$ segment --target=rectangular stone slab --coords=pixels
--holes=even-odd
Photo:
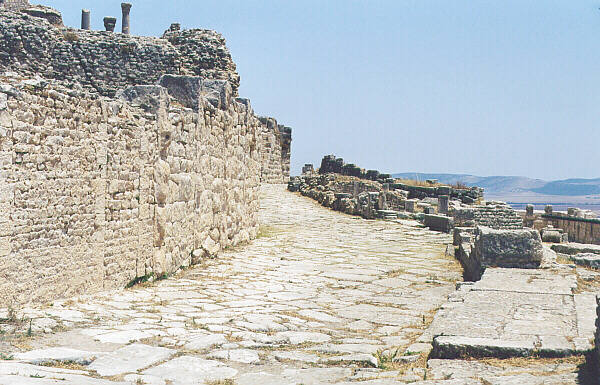
[[[595,298],[591,293],[573,294],[576,283],[574,274],[568,271],[557,270],[497,269],[487,269],[481,280],[457,293],[454,301],[442,307],[424,335],[433,339],[432,357],[453,359],[464,357],[491,357],[502,358],[532,356],[549,357],[562,357],[585,354],[592,350],[596,319],[594,302]]]

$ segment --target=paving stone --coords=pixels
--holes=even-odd
[[[131,342],[135,342],[145,338],[149,338],[154,336],[154,334],[147,331],[135,330],[125,330],[123,331],[116,331],[103,334],[96,335],[94,338],[99,341],[105,343],[109,343],[126,344]]]
[[[308,369],[285,369],[282,374],[284,378],[293,380],[300,384],[307,385],[315,385],[336,383],[348,377],[352,374],[352,369],[346,368],[310,368]]]
[[[73,370],[20,363],[14,362],[0,361],[0,384],[13,385],[31,385],[62,384],[101,385],[125,385],[125,382],[115,382],[89,377],[87,372],[78,370]]]
[[[334,364],[338,363],[347,364],[355,364],[366,365],[374,367],[377,367],[378,361],[373,355],[369,354],[359,353],[354,354],[350,354],[341,356],[335,356],[322,358],[319,362],[329,364]]]
[[[235,349],[233,350],[223,350],[211,352],[208,356],[208,358],[215,359],[219,359],[223,360],[236,362],[250,364],[257,364],[260,360],[259,355],[255,351],[247,349]]]
[[[571,294],[576,278],[573,272],[545,270],[534,271],[525,269],[487,269],[480,281],[471,286],[462,296],[462,302],[454,302],[449,306],[445,306],[437,315],[426,334],[434,337],[432,356],[437,358],[478,357],[497,357],[502,358],[538,355],[545,357],[559,357],[588,353],[593,347],[591,343],[593,338],[595,315],[593,314],[594,298],[591,294]]]
[[[28,351],[28,352],[14,354],[14,359],[38,365],[50,362],[57,361],[66,362],[64,361],[74,362],[83,365],[88,365],[101,353],[84,351],[62,347],[54,347],[56,348],[51,348]]]
[[[318,355],[312,354],[293,351],[294,352],[284,351],[277,351],[273,352],[273,356],[280,361],[296,361],[308,363],[317,363],[320,358]]]
[[[185,348],[191,350],[201,350],[208,349],[215,346],[219,346],[224,344],[228,342],[223,334],[212,334],[206,335],[198,336],[192,339],[187,343],[185,344]]]
[[[288,342],[293,345],[301,344],[306,343],[315,343],[326,342],[332,339],[330,336],[322,333],[314,332],[300,332],[289,331],[285,332],[280,332],[275,334],[275,338],[284,338]]]
[[[258,373],[249,373],[242,375],[235,380],[236,385],[294,385],[299,384],[294,380],[285,378],[281,376],[265,373],[260,372]]]
[[[561,379],[563,384],[577,384],[573,376],[576,376],[577,365],[573,363],[548,361],[544,362],[525,361],[518,366],[513,365],[509,362],[505,363],[498,362],[495,366],[486,362],[460,360],[432,359],[428,361],[428,367],[427,378],[433,380],[456,379],[484,379],[490,383],[499,384],[512,383],[516,379],[520,379],[522,384],[547,384],[561,383],[562,382],[555,382],[557,374]],[[532,377],[536,378],[535,382]]]
[[[169,381],[174,385],[200,384],[207,381],[215,381],[227,379],[235,377],[238,371],[219,362],[220,361],[209,360],[188,356],[181,356],[149,369],[145,370],[142,374],[149,375]]]
[[[365,353],[372,354],[385,347],[385,345],[361,344],[324,344],[310,348],[312,350],[324,353],[334,354],[345,353]]]
[[[111,376],[120,374],[133,372],[169,358],[175,354],[175,350],[159,347],[154,347],[142,344],[132,344],[119,349],[113,352],[99,356],[87,369],[95,371],[101,376]]]

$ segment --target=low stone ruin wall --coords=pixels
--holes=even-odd
[[[134,278],[152,274],[168,273],[205,255],[212,255],[222,249],[254,238],[257,232],[258,188],[260,181],[260,123],[246,101],[235,101],[231,87],[224,81],[204,81],[198,78],[185,80],[200,82],[209,92],[198,94],[196,108],[185,108],[168,96],[177,94],[177,90],[156,86],[136,86],[121,94],[121,99],[110,99],[45,81],[17,78],[0,78],[0,307],[33,301],[37,302],[93,291],[124,286]]]
[[[382,184],[389,184],[390,189],[406,191],[408,194],[408,199],[438,198],[440,196],[448,196],[452,198],[458,199],[467,204],[471,204],[483,198],[483,189],[475,187],[466,189],[459,189],[448,186],[416,186],[399,183],[388,174],[381,173],[376,170],[365,170],[353,164],[348,164],[344,162],[342,158],[338,158],[333,155],[328,155],[323,157],[319,171],[321,175],[330,173],[358,178],[367,180],[376,181]]]
[[[519,229],[523,228],[523,221],[516,211],[506,204],[499,202],[486,202],[486,204],[467,207],[462,207],[454,210],[453,215],[456,227],[470,227],[483,226],[500,230]]]
[[[521,215],[526,224],[530,227],[541,230],[550,226],[560,230],[568,235],[568,241],[571,242],[594,244],[600,245],[600,220],[597,216],[591,217],[591,215],[576,215],[579,213],[575,210],[572,210],[571,214],[564,212],[553,212],[550,208],[548,213],[542,213],[530,211],[522,211]]]
[[[130,85],[154,84],[163,74],[174,74],[198,76],[208,79],[228,80],[236,96],[240,80],[224,38],[216,31],[195,29],[181,31],[175,27],[164,34],[163,38],[135,36],[105,32],[55,27],[43,19],[0,9],[0,71],[14,71],[27,76],[39,75],[47,79],[68,80],[72,87],[84,87],[105,96],[114,96],[118,90]]]
[[[333,173],[341,175],[356,177],[360,179],[365,179],[384,183],[393,182],[393,180],[389,174],[380,173],[378,170],[365,170],[353,164],[348,164],[344,162],[344,160],[333,155],[327,155],[323,157],[319,171],[320,174],[324,174]]]
[[[380,218],[392,214],[392,211],[404,210],[404,203],[406,199],[406,192],[391,190],[376,182],[362,181],[355,178],[343,177],[331,174],[293,177],[288,184],[288,191],[298,192],[317,201],[324,206],[352,215],[358,215],[366,219]]]

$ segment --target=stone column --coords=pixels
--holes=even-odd
[[[114,32],[114,31],[116,24],[116,20],[118,20],[114,17],[104,17],[104,19],[103,20],[106,31],[110,32]]]
[[[125,34],[130,34],[130,10],[133,4],[129,3],[121,3],[122,13],[122,33]]]
[[[81,28],[83,30],[90,30],[90,10],[84,9],[82,9]]]
[[[442,195],[438,196],[438,212],[441,214],[448,214],[449,210],[449,196],[447,195]]]
[[[526,214],[529,218],[530,217],[534,215],[534,206],[532,204],[528,204],[527,206],[526,204]]]

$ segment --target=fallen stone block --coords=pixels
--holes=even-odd
[[[452,230],[454,222],[452,218],[447,216],[442,215],[424,214],[424,222],[425,226],[434,231],[438,231],[448,233]]]
[[[478,227],[478,233],[475,240],[473,251],[475,258],[481,262],[482,267],[530,268],[538,268],[543,258],[543,247],[541,241],[539,232],[532,229],[506,230],[494,230],[490,228],[482,227]]]
[[[451,336],[439,336],[434,338],[433,343],[432,358],[454,359],[471,357],[476,358],[492,357],[497,358],[524,357],[529,356],[535,348],[535,340],[532,338],[526,338],[511,340],[505,340],[481,337]]]
[[[570,255],[574,255],[582,253],[587,253],[600,254],[600,245],[589,244],[573,243],[568,243],[564,244],[552,244],[551,249],[558,253]]]
[[[570,259],[577,265],[595,269],[600,269],[600,254],[586,253],[581,253],[574,255],[570,256]]]
[[[458,246],[464,242],[470,242],[474,239],[476,228],[472,227],[453,227],[453,245]]]

